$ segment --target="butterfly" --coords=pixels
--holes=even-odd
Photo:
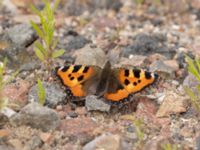
[[[104,65],[104,69],[96,66],[82,65],[68,65],[61,67],[56,67],[56,74],[61,80],[64,86],[68,87],[68,93],[71,97],[79,97],[79,98],[87,96],[91,92],[96,95],[102,95],[105,99],[107,101],[115,103],[119,103],[123,101],[127,101],[128,97],[132,94],[136,93],[142,90],[156,81],[159,75],[147,71],[142,69],[130,68],[112,68],[109,61]]]

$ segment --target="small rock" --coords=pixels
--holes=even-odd
[[[136,115],[138,118],[142,118],[144,119],[146,123],[153,123],[154,125],[162,127],[164,125],[162,124],[168,125],[170,122],[171,121],[167,118],[157,118],[156,116],[156,112],[157,110],[155,102],[150,101],[152,100],[146,99],[141,99],[138,104],[137,106]]]
[[[166,95],[163,101],[163,102],[159,108],[159,109],[156,114],[157,117],[165,117],[170,115],[171,114],[175,114],[185,112],[187,111],[188,103],[188,98],[184,96],[181,96],[173,92],[168,92],[170,93],[166,93]]]
[[[15,107],[11,107],[12,109],[17,110],[22,109],[20,108],[24,107],[27,103],[28,96],[27,98],[28,91],[30,87],[30,86],[29,82],[28,82],[24,80],[18,80],[17,82],[6,85],[4,89],[3,90],[3,96],[8,98],[9,102],[9,103],[14,104]]]
[[[173,58],[174,54],[175,56],[176,51],[172,49],[169,49],[165,44],[166,40],[166,36],[165,36],[162,34],[154,34],[150,35],[144,34],[138,34],[134,39],[134,44],[124,48],[123,51],[123,56],[128,57],[131,55],[141,55],[148,56],[152,54],[158,53],[163,55],[164,56],[169,59]]]
[[[86,115],[87,113],[87,111],[85,107],[77,107],[79,108],[75,108],[77,109],[75,110],[78,115]]]
[[[121,143],[120,141],[121,139],[119,135],[105,134],[102,135],[96,138],[90,142],[86,144],[83,148],[83,150],[89,150],[100,149],[113,150],[117,150],[121,149]]]
[[[3,114],[8,118],[9,118],[16,114],[16,112],[11,109],[7,107],[6,107],[2,109],[1,112]]]
[[[94,136],[93,130],[94,131],[98,126],[99,125],[90,118],[86,117],[79,117],[71,119],[63,120],[60,127],[60,131],[64,132],[70,139],[72,141],[76,141],[78,140],[82,143],[86,143],[91,140]]]
[[[98,66],[102,68],[103,68],[104,65],[107,59],[105,53],[102,49],[94,47],[91,46],[93,45],[86,45],[86,46],[76,52],[75,54],[77,57],[76,56],[76,60],[75,64],[80,64],[89,65]]]
[[[74,118],[78,117],[78,114],[75,112],[70,112],[68,113],[69,117]]]
[[[88,111],[94,111],[94,110],[96,111],[109,112],[111,107],[112,106],[107,103],[102,99],[97,99],[97,97],[93,95],[91,95],[86,97],[85,105]]]
[[[53,110],[46,107],[44,107],[37,103],[31,103],[29,104],[23,108],[22,109],[19,113],[11,117],[10,122],[11,120],[11,124],[16,126],[21,125],[28,125],[34,128],[37,128],[43,130],[43,131],[54,130],[59,126],[60,122],[60,120],[58,114],[54,111]]]
[[[44,132],[40,134],[40,137],[43,142],[48,143],[52,137],[52,134],[50,133],[44,133]]]
[[[45,105],[47,105],[49,107],[55,108],[56,106],[57,105],[64,102],[66,98],[66,93],[63,92],[63,91],[58,84],[52,83],[43,82],[43,86],[45,89],[46,94],[46,98]],[[38,102],[39,98],[38,99],[37,89],[37,85],[36,85],[32,87],[29,92],[28,97],[28,101],[31,102]]]
[[[90,40],[86,39],[84,36],[80,35],[77,35],[79,34],[74,31],[68,31],[68,33],[63,35],[65,36],[61,38],[60,39],[58,44],[58,48],[61,49],[65,49],[66,51],[75,50],[82,48],[87,44],[90,43]],[[71,33],[75,33],[77,34],[69,34]],[[67,53],[66,54],[67,56]]]
[[[165,64],[168,66],[170,66],[170,67],[174,69],[172,70],[178,70],[179,68],[179,66],[176,60],[165,60],[164,63]]]
[[[37,34],[36,33],[29,24],[20,24],[16,25],[8,29],[7,32],[9,38],[12,42],[14,44],[18,45],[18,47],[25,47],[29,45],[34,42],[37,38]]]
[[[153,72],[158,72],[163,74],[167,76],[174,77],[175,76],[175,72],[174,68],[173,68],[170,66],[166,65],[163,61],[159,60],[157,61],[156,61],[150,65],[150,71]]]

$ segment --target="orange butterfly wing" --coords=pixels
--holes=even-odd
[[[119,86],[116,90],[115,92],[109,92],[105,94],[104,95],[105,98],[109,100],[117,102],[122,100],[128,97],[129,95],[130,94],[135,93],[140,91],[146,87],[154,82],[158,77],[157,75],[143,70],[137,69],[117,69],[111,77],[111,78],[115,78],[118,80],[118,84]]]
[[[56,72],[57,76],[61,79],[62,83],[66,86],[69,87],[73,95],[73,96],[77,97],[81,97],[86,96],[86,93],[83,88],[83,83],[96,75],[96,68],[94,67],[89,66],[75,65],[68,65],[70,66],[66,66],[58,68]]]

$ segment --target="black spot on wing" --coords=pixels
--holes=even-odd
[[[138,80],[138,83],[141,83],[141,80]]]
[[[124,82],[125,85],[129,85],[130,83],[131,82],[127,79],[125,79]]]
[[[79,69],[83,66],[79,65],[75,65],[73,70],[72,73],[75,73],[79,71]]]
[[[78,77],[78,81],[82,81],[84,78],[84,76],[82,75]]]
[[[136,86],[137,86],[137,82],[134,82],[133,85]]]
[[[87,73],[89,69],[90,68],[86,66],[83,71],[83,73]]]
[[[127,77],[129,76],[129,70],[124,70],[124,76]]]
[[[151,79],[151,77],[152,77],[150,72],[145,71],[145,78],[147,79]]]
[[[64,66],[61,70],[62,72],[66,72],[69,68],[71,66]]]
[[[137,69],[133,69],[133,71],[134,77],[139,78],[140,78],[140,76],[141,70]]]
[[[69,74],[68,77],[71,77],[71,74]]]
[[[74,80],[74,77],[71,77],[70,80]]]

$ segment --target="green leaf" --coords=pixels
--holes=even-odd
[[[40,79],[38,79],[37,83],[38,93],[39,103],[42,105],[44,105],[46,98],[46,92],[44,88]]]
[[[37,24],[32,21],[31,20],[31,25],[33,28],[37,33],[39,37],[43,39],[44,37],[44,35],[42,31]]]
[[[4,97],[1,97],[0,100],[0,110],[1,110],[7,106],[8,104],[8,98]]]
[[[39,49],[35,48],[35,52],[38,58],[42,61],[44,61],[45,60],[45,56],[44,55]]]
[[[31,5],[30,7],[33,13],[34,13],[40,17],[41,15],[41,13],[35,6]]]
[[[63,49],[59,49],[61,50],[57,50],[53,52],[52,57],[52,58],[56,58],[62,56],[64,54],[65,50]]]
[[[37,48],[46,56],[47,55],[47,51],[40,42],[36,41],[35,44],[36,48]]]
[[[197,66],[199,74],[200,72],[200,61],[196,56],[195,61],[195,62]]]
[[[200,75],[196,67],[194,62],[190,57],[186,56],[186,61],[188,64],[188,71],[194,75],[199,82],[200,80]]]
[[[51,42],[53,42],[52,47],[52,49],[55,49],[58,43],[58,39],[54,38],[55,39]]]

